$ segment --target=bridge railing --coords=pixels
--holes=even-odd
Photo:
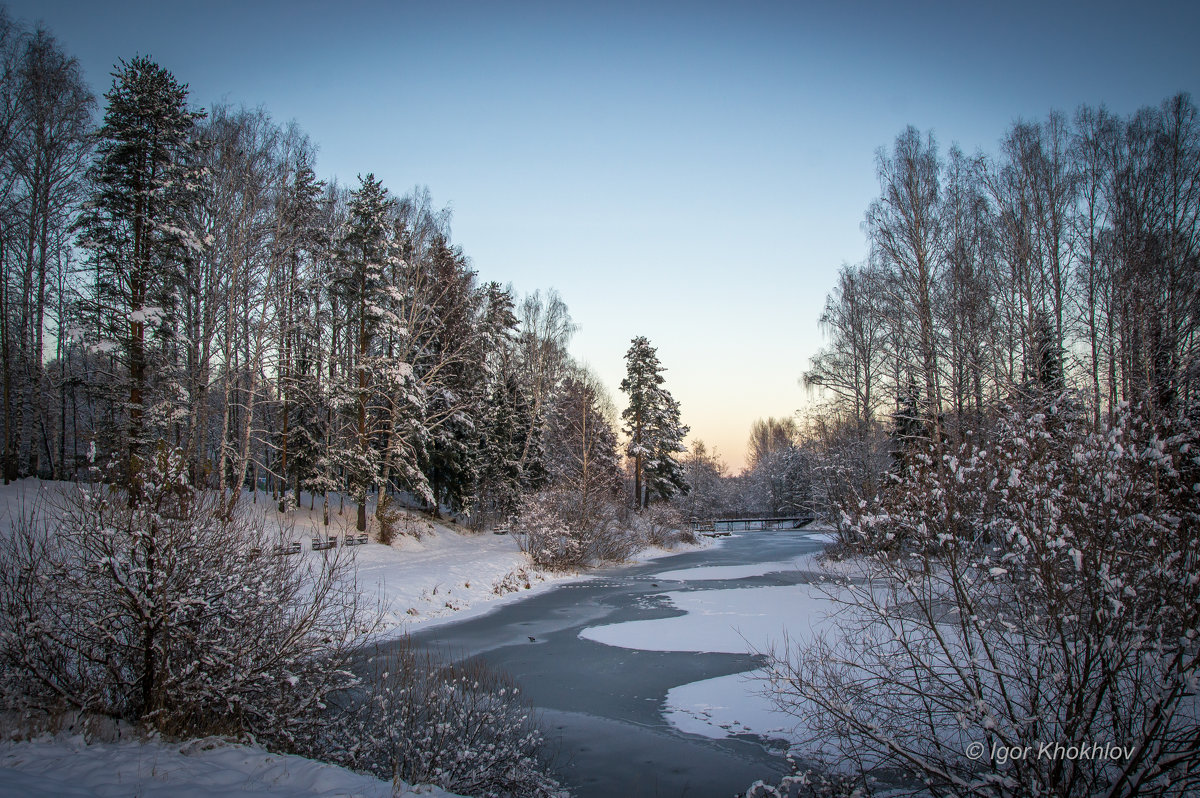
[[[801,515],[779,515],[748,517],[694,519],[689,522],[692,528],[697,531],[736,530],[759,530],[789,528],[802,528],[815,520],[815,516],[811,514]]]

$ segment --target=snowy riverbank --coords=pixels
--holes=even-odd
[[[353,531],[356,505],[348,499],[342,508],[336,494],[331,497],[330,526],[324,527],[320,502],[310,508],[311,497],[305,492],[300,505],[285,513],[277,512],[267,494],[245,492],[241,498],[243,506],[265,515],[269,523],[285,526],[287,537],[301,545],[300,557],[319,558],[334,552],[355,560],[359,590],[380,603],[383,634],[392,638],[413,629],[476,616],[567,582],[590,578],[586,572],[553,572],[537,569],[520,549],[515,536],[473,532],[448,521],[436,521],[415,512],[402,525],[418,531],[421,535],[399,534],[390,546],[378,543],[373,502],[369,502],[370,541],[365,545],[313,552],[310,540],[317,535],[341,538]],[[27,478],[0,487],[0,525],[19,514],[28,515],[38,504],[52,509],[75,484]],[[683,547],[670,551],[650,547],[638,553],[631,562],[640,562],[696,549]]]
[[[415,788],[404,785],[394,793],[392,783],[301,757],[273,754],[258,748],[209,737],[176,744],[154,739],[86,743],[80,734],[63,734],[29,741],[0,743],[0,798],[162,798],[351,798],[402,798],[419,795],[428,798],[455,798],[452,794],[426,784]]]
[[[0,743],[0,796],[149,796],[288,795],[307,796],[392,795],[391,784],[313,760],[272,754],[262,749],[213,739],[175,743],[132,737],[86,741],[77,733],[68,732],[27,741]],[[287,556],[314,559],[340,555],[353,559],[359,591],[379,601],[384,637],[395,637],[415,629],[480,615],[568,582],[590,579],[587,573],[547,573],[534,568],[512,535],[476,534],[449,523],[434,522],[414,515],[409,523],[421,533],[419,538],[402,534],[390,545],[379,544],[373,528],[368,544],[313,552],[310,539],[317,533],[343,538],[353,525],[354,506],[348,501],[341,515],[334,504],[330,528],[322,527],[320,506],[310,509],[307,502],[287,514],[279,513],[264,495],[244,494],[242,506],[263,514],[269,523],[283,522],[287,536],[300,544],[300,553]],[[52,518],[73,484],[25,479],[0,488],[0,526],[35,512],[43,519]],[[636,557],[640,562],[676,553],[647,548]],[[447,796],[442,790],[420,787],[415,794]]]

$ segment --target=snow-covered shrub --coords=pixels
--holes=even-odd
[[[266,529],[262,514],[222,506],[218,495],[192,489],[181,452],[161,447],[140,473],[137,500],[111,485],[80,486],[61,507],[41,507],[0,531],[0,686],[4,703],[15,707],[79,709],[142,721],[164,732],[185,734],[246,733],[285,746],[318,723],[322,705],[329,695],[354,683],[346,667],[352,646],[375,622],[352,580],[347,561],[337,554],[313,559],[275,553],[283,534]]]
[[[660,503],[651,505],[640,517],[640,524],[646,543],[662,548],[670,548],[681,543],[694,544],[698,542],[694,532],[685,522],[680,511],[673,505]]]
[[[841,608],[835,635],[801,650],[774,652],[771,683],[781,707],[803,719],[808,757],[851,771],[878,772],[889,768],[914,773],[934,795],[1188,795],[1200,788],[1200,535],[1200,434],[1186,418],[1156,425],[1125,411],[1111,428],[1098,432],[1053,404],[1045,412],[1006,415],[990,438],[927,457],[870,505],[847,509],[845,522],[862,540],[885,545],[864,563],[859,576],[830,592]]]
[[[809,771],[798,771],[795,761],[789,755],[789,762],[795,772],[782,778],[777,784],[769,784],[761,780],[754,782],[740,798],[859,798],[870,793],[868,781],[860,776],[856,776]]]
[[[544,798],[566,795],[551,775],[544,754],[545,741],[530,706],[511,679],[477,662],[448,664],[404,639],[371,657],[362,670],[363,686],[354,691],[328,724],[312,756],[334,761],[356,770],[412,783],[432,783],[454,793],[488,798]]]
[[[568,569],[588,566],[598,562],[626,560],[641,546],[641,538],[630,526],[619,522],[619,508],[609,496],[587,496],[565,489],[549,489],[524,497],[511,528],[520,546],[538,566],[551,569]]]

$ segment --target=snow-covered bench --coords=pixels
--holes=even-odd
[[[343,542],[344,546],[362,545],[368,543],[368,536],[366,532],[355,535],[349,534],[345,535]]]
[[[274,547],[272,554],[279,556],[297,554],[301,552],[301,545],[299,541],[284,544],[280,544]]]
[[[315,535],[312,539],[312,548],[314,551],[334,548],[337,544],[337,540],[335,537],[323,538]]]

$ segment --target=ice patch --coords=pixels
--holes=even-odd
[[[814,628],[824,624],[831,604],[818,586],[800,585],[665,593],[666,599],[688,614],[679,617],[628,622],[584,628],[579,637],[612,646],[652,651],[685,651],[727,653],[743,653],[768,650],[773,643],[781,643],[785,636],[793,643],[811,638]]]
[[[797,718],[777,709],[773,701],[766,692],[765,671],[757,670],[688,683],[671,689],[667,694],[663,716],[670,724],[681,731],[719,740],[737,734],[752,734],[767,738],[794,741]]]
[[[764,575],[770,573],[799,570],[815,563],[814,555],[805,555],[790,560],[742,565],[716,566],[707,566],[688,569],[678,569],[655,574],[656,578],[673,581],[709,581],[738,579]]]

